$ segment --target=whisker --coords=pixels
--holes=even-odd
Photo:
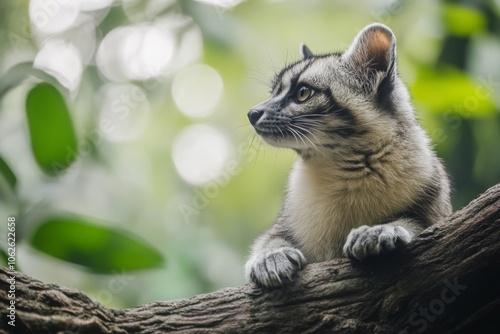
[[[303,114],[301,115],[293,116],[293,119],[312,119],[317,118],[330,116],[327,114]]]
[[[295,122],[297,123],[292,123],[290,124],[298,128],[311,134],[311,130],[316,130],[320,132],[322,127],[325,125],[322,123],[313,123]]]
[[[310,134],[314,136],[317,141],[317,139],[309,130],[302,128],[295,126],[297,125],[291,124],[291,126],[295,128],[297,132],[300,136],[304,144],[305,145],[306,145],[302,137],[308,140],[311,144],[317,151],[317,149],[316,145],[312,142],[310,138],[308,138],[305,134],[300,132],[300,130],[309,132]]]
[[[298,118],[305,117],[313,117],[322,116],[326,116],[329,114],[325,113],[302,113],[304,114],[295,115],[294,117]]]
[[[262,141],[260,140],[259,139],[257,144],[255,141],[255,140],[258,136],[254,133],[250,142],[249,146],[247,150],[247,156],[252,148],[253,149],[257,152],[256,153],[251,163],[252,168],[254,168],[258,159],[259,153],[260,153],[260,149],[262,145]]]
[[[315,121],[320,122],[322,121],[317,119],[320,118],[329,116],[333,116],[330,114],[304,114],[300,115],[294,116],[290,119],[298,122],[308,122]],[[370,118],[362,120],[356,119],[357,124],[349,126],[350,128],[370,125],[378,121],[378,117],[370,117]],[[343,110],[344,109],[340,109],[335,111],[336,112]]]
[[[248,71],[246,75],[248,78],[260,84],[261,84],[267,88],[270,89],[272,88],[272,80],[266,75],[257,71]]]
[[[250,125],[250,123],[246,123],[248,124],[244,124],[231,128],[230,131],[235,131],[242,128]]]
[[[316,126],[314,125],[320,126],[325,124],[326,123],[316,120],[312,120],[304,119],[295,122],[292,124],[301,124],[305,126]]]
[[[279,131],[280,132],[282,137],[284,137],[284,134],[280,127],[276,126],[276,127]]]
[[[299,144],[297,137],[294,135],[297,134],[298,138],[301,139],[301,140],[305,146],[307,146],[305,142],[302,137],[301,137],[299,132],[298,132],[292,128],[287,129],[293,134],[296,139],[297,144]]]
[[[259,145],[257,147],[257,154],[256,154],[253,162],[252,163],[252,168],[255,168],[260,152],[262,145],[262,141],[259,141]],[[253,138],[252,141],[253,143]],[[254,137],[255,139],[255,136]]]
[[[250,149],[251,148],[253,147],[255,138],[256,138],[256,134],[254,133],[250,142],[250,144],[247,150],[247,155]]]
[[[315,140],[319,142],[318,138],[315,136],[313,132],[312,132],[308,129],[295,124],[293,126],[298,129],[304,131],[308,133],[312,136],[313,136]]]
[[[290,128],[287,128],[287,131],[293,135],[295,139],[297,144],[299,143],[297,135],[297,132]]]

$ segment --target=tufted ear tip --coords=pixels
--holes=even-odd
[[[303,43],[300,46],[300,50],[301,56],[303,60],[306,59],[310,58],[314,56],[313,54],[307,46]]]

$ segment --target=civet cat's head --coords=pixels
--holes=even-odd
[[[292,148],[304,156],[311,156],[326,152],[334,147],[343,145],[362,149],[394,136],[395,132],[415,122],[407,91],[397,74],[396,65],[396,41],[391,29],[381,24],[371,24],[363,29],[356,37],[347,52],[322,55],[314,55],[305,45],[301,46],[302,59],[286,67],[277,74],[273,81],[271,95],[268,99],[252,108],[248,114],[248,118],[258,134],[267,142],[274,146]]]

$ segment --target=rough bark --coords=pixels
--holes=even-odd
[[[228,288],[182,300],[162,301],[123,310],[106,308],[76,290],[41,282],[23,274],[0,270],[1,333],[254,333],[498,333],[500,326],[500,184],[489,190],[463,209],[453,214],[446,222],[437,224],[426,230],[406,249],[399,253],[359,263],[344,259],[310,265],[298,275],[295,283],[283,289],[264,291],[250,284],[235,288]],[[9,279],[12,274],[16,276],[16,327],[7,325]]]

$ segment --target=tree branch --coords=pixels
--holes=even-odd
[[[444,333],[496,333],[500,325],[500,183],[486,192],[463,209],[453,214],[446,222],[434,225],[420,235],[402,252],[358,263],[345,259],[310,265],[298,275],[296,282],[282,289],[264,291],[250,284],[235,288],[228,288],[182,300],[162,301],[123,310],[109,309],[95,302],[79,291],[51,284],[45,284],[21,273],[0,269],[1,333],[209,333],[411,333],[415,332]],[[10,277],[15,275],[15,328],[8,324]]]

